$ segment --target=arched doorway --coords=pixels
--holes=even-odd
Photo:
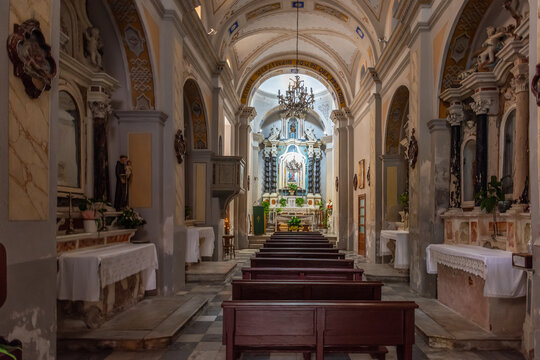
[[[187,151],[185,159],[185,187],[184,191],[185,207],[185,220],[205,223],[206,219],[207,187],[206,188],[208,170],[206,161],[198,161],[200,151],[208,149],[207,120],[206,110],[199,86],[193,79],[188,79],[184,85],[184,131]]]
[[[408,198],[408,183],[409,175],[405,152],[408,134],[409,96],[409,89],[405,86],[401,86],[396,91],[393,97],[389,108],[386,127],[385,143],[383,159],[384,165],[384,182],[383,199],[384,221],[390,223],[402,222],[399,212],[405,210],[406,205],[401,203],[400,199]]]

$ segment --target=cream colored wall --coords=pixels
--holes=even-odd
[[[204,222],[206,221],[206,196],[207,168],[205,163],[194,163],[193,166],[194,167],[193,180],[195,194],[194,201],[194,220]]]
[[[148,208],[152,207],[152,133],[129,133],[128,138],[129,159],[132,161],[132,178],[130,186],[130,193],[129,206],[137,208]]]
[[[359,161],[365,158],[365,170],[366,177],[368,169],[373,162],[371,158],[372,137],[371,136],[371,115],[368,111],[360,120],[355,122],[354,130],[354,174],[357,174],[359,183],[360,184]],[[372,199],[371,188],[368,184],[367,178],[365,178],[365,188],[361,190],[359,186],[354,192],[353,200],[354,246],[354,251],[358,253],[358,196],[362,194],[366,194],[366,204],[370,204]],[[369,230],[374,218],[374,203],[372,208],[371,206],[366,206],[366,249],[367,251],[369,240]],[[351,178],[346,185],[350,186]]]

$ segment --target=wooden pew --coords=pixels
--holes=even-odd
[[[325,240],[329,240],[328,238],[320,236],[307,235],[305,236],[272,236],[268,239],[274,240],[285,239],[306,239]]]
[[[330,253],[338,253],[340,249],[334,248],[273,248],[275,247],[264,248],[264,247],[259,249],[260,252],[294,252],[298,253],[305,252],[316,252],[323,253],[321,252]]]
[[[263,247],[268,248],[272,247],[283,248],[287,247],[294,248],[333,248],[333,244],[329,243],[313,242],[266,242],[263,246]]]
[[[354,259],[316,259],[294,258],[259,258],[255,257],[251,259],[251,267],[281,267],[290,268],[295,267],[318,268],[347,268],[354,269]]]
[[[324,252],[320,253],[316,252],[258,252],[255,257],[268,258],[301,258],[324,259],[345,259],[345,254],[341,253],[330,253]]]
[[[331,351],[371,353],[384,360],[385,346],[395,346],[399,360],[412,360],[412,347],[414,343],[414,310],[418,307],[415,302],[347,301],[264,301],[236,300],[223,302],[223,342],[226,346],[226,360],[235,360],[241,352],[246,350],[273,351],[295,351],[299,352],[316,351],[316,360],[323,360],[325,352]]]
[[[323,239],[311,239],[293,238],[285,238],[281,239],[270,239],[266,240],[267,243],[280,242],[303,242],[322,243],[330,243],[329,240]]]
[[[326,281],[282,281],[232,280],[232,300],[381,300],[381,287],[384,285],[380,282]]]
[[[242,270],[242,278],[246,280],[330,280],[362,281],[363,269],[341,269],[337,268],[333,269],[315,268],[262,268],[244,267]]]
[[[282,231],[277,231],[272,234],[273,235],[279,236],[282,235],[301,234],[310,235],[323,235],[318,231],[314,231],[300,232]]]

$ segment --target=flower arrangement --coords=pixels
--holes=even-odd
[[[302,207],[304,204],[304,199],[300,197],[299,197],[294,201],[296,201],[296,205],[299,207]]]
[[[127,206],[119,216],[117,222],[118,224],[123,226],[127,228],[136,228],[145,224],[146,224],[146,220],[135,210]]]
[[[281,208],[277,208],[276,207],[275,212],[279,214],[280,213],[284,210]]]
[[[279,202],[281,206],[282,207],[286,207],[287,203],[287,200],[285,198],[281,198],[279,201]]]
[[[289,183],[288,186],[289,191],[292,196],[297,190],[298,188],[298,185],[294,183]]]
[[[290,231],[298,231],[299,228],[301,224],[301,220],[298,217],[294,216],[288,221],[288,226]]]

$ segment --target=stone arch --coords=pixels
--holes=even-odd
[[[132,105],[135,110],[147,110],[154,109],[156,104],[154,74],[149,46],[149,41],[146,35],[144,26],[136,4],[134,0],[106,0],[108,4],[121,36],[130,76],[130,85],[131,89]]]
[[[190,130],[190,133],[186,133],[186,137],[189,137],[191,148],[189,149],[208,149],[207,117],[205,104],[199,87],[195,80],[189,78],[184,84],[183,93],[184,91],[184,114],[188,116],[185,120],[185,126],[189,126]]]
[[[453,86],[457,75],[466,70],[467,64],[472,52],[472,44],[475,38],[478,27],[483,17],[494,0],[468,0],[463,4],[453,28],[451,35],[448,39],[445,48],[445,57],[444,64],[441,70],[440,83],[440,93]],[[447,115],[447,105],[441,100],[439,104],[439,117],[444,119]]]
[[[400,146],[400,142],[404,136],[403,127],[406,123],[409,112],[409,89],[405,86],[400,86],[394,94],[389,109],[386,124],[385,147],[385,154],[389,155],[392,154],[400,154],[401,150]]]
[[[257,83],[266,75],[270,72],[285,67],[293,67],[297,65],[299,68],[307,70],[316,74],[331,87],[336,97],[336,103],[341,108],[347,107],[346,96],[344,91],[339,82],[337,77],[333,75],[331,71],[317,63],[307,60],[299,59],[297,64],[296,59],[286,59],[284,60],[278,60],[270,62],[258,68],[252,72],[251,76],[248,76],[242,91],[240,95],[242,104],[247,105],[252,94],[252,90],[256,88]]]

